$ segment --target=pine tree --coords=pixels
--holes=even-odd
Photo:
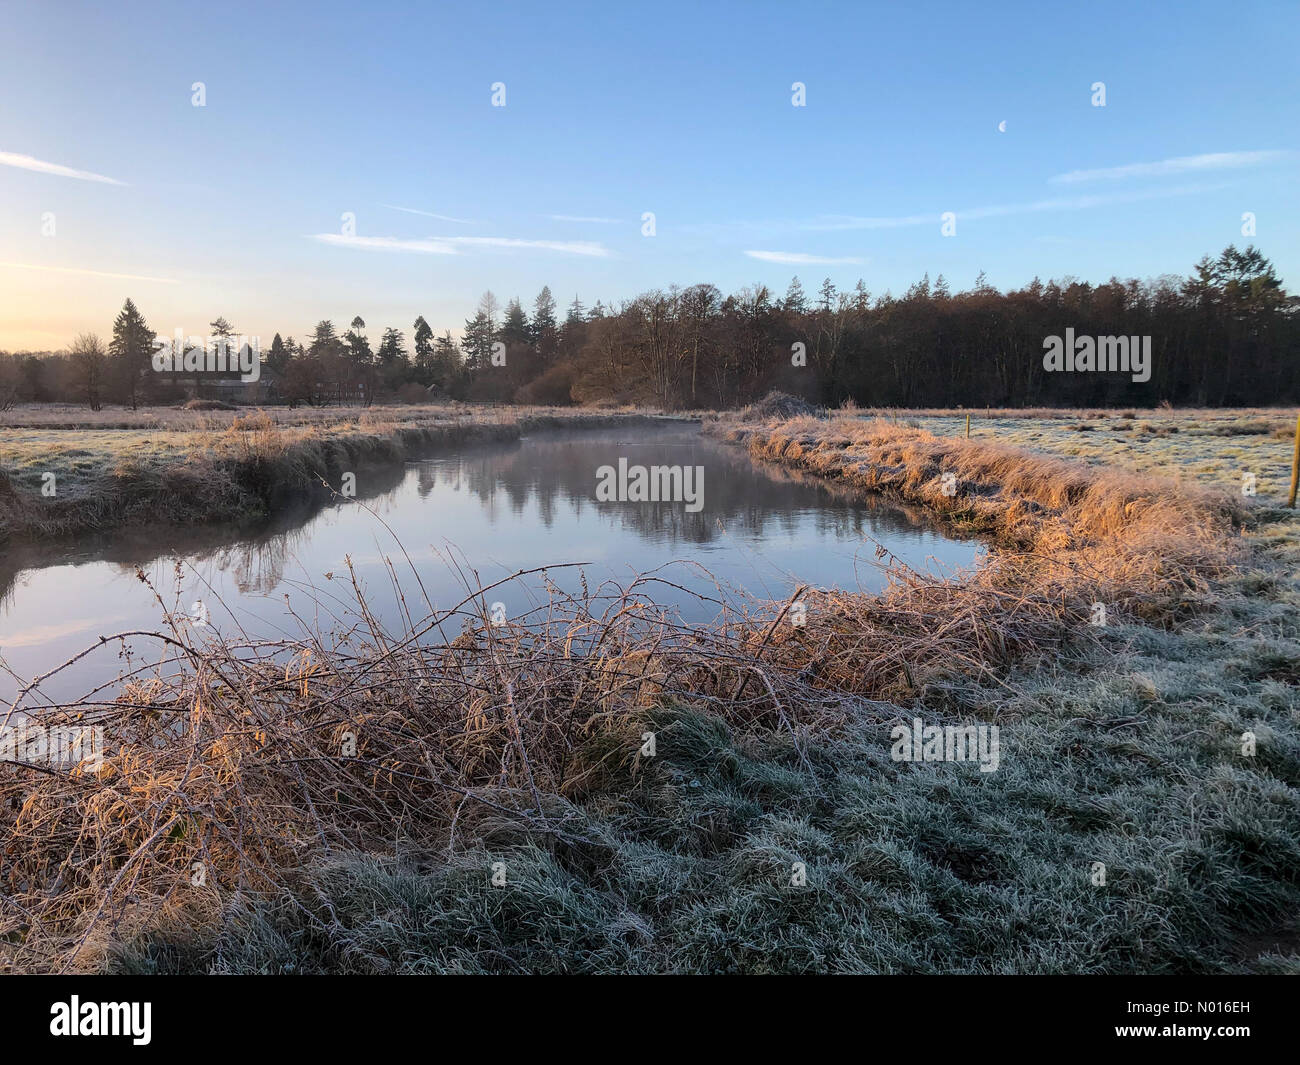
[[[373,361],[372,352],[368,340],[362,332],[365,328],[365,321],[357,315],[352,321],[350,329],[343,339],[348,351],[348,358],[351,365],[351,372],[358,380],[368,378],[367,372]]]
[[[557,349],[558,341],[557,322],[555,314],[556,305],[548,286],[544,286],[535,301],[535,309],[531,325],[531,338],[542,364],[547,366],[553,359]]]
[[[367,337],[354,331],[349,331],[343,339],[348,351],[348,357],[358,372],[362,371],[373,362],[373,354]]]
[[[308,353],[314,357],[321,357],[336,353],[339,346],[339,340],[331,320],[321,320],[313,331],[312,337],[307,349]]]
[[[477,375],[491,366],[492,345],[497,339],[498,326],[497,319],[498,303],[493,293],[489,289],[481,298],[475,316],[466,321],[462,343],[466,369],[472,375]]]
[[[321,386],[332,384],[336,399],[342,403],[351,371],[348,346],[337,335],[331,320],[321,320],[313,331],[311,341],[306,350],[308,357],[295,375],[298,388],[308,388],[308,394],[302,397],[313,403],[324,399],[325,393]]]
[[[561,328],[557,350],[558,356],[565,359],[572,358],[580,352],[587,339],[587,322],[585,308],[577,295],[569,308],[564,322]]]
[[[426,385],[433,383],[434,367],[434,356],[433,333],[423,316],[418,316],[413,326],[413,335],[415,358],[415,366],[420,382]]]
[[[404,348],[404,337],[401,331],[393,327],[387,327],[384,332],[376,355],[380,365],[389,369],[408,360]]]
[[[530,328],[528,320],[519,300],[515,298],[508,303],[501,329],[501,339],[509,348],[521,345],[529,345],[531,341]]]
[[[290,353],[278,332],[274,336],[267,357],[267,365],[270,370],[277,375],[282,375],[290,357]]]
[[[234,336],[234,328],[224,316],[220,316],[210,323],[211,334],[214,339],[228,341]]]
[[[133,410],[137,408],[144,382],[152,367],[151,361],[155,336],[132,300],[128,298],[115,321],[108,353],[113,361],[112,372],[120,395],[128,399]]]
[[[461,353],[449,329],[435,341],[433,381],[442,392],[450,392],[458,385],[461,372]]]
[[[394,390],[401,386],[408,378],[410,373],[410,362],[404,347],[404,337],[401,331],[393,327],[388,327],[384,331],[380,344],[376,352],[376,360],[384,389]],[[375,390],[372,386],[368,391],[368,402],[374,402]]]
[[[794,276],[791,281],[783,302],[783,309],[788,313],[800,315],[806,313],[807,307],[805,292],[798,277]]]

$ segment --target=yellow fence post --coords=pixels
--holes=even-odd
[[[1297,421],[1290,488],[1288,503],[1288,507],[1294,508],[1296,503],[1297,486],[1300,481],[1300,416],[1298,416]]]
[[[966,418],[966,430],[965,435],[968,440],[970,436],[970,415],[971,414],[967,413]],[[1298,441],[1300,441],[1300,436],[1298,436]],[[1300,446],[1300,443],[1297,444]]]

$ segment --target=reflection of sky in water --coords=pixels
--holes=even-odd
[[[358,491],[368,509],[342,504],[255,534],[215,530],[136,532],[8,563],[29,568],[0,571],[0,655],[23,678],[43,673],[106,635],[131,629],[158,630],[164,609],[134,573],[141,567],[169,610],[188,611],[197,599],[208,605],[214,627],[224,632],[270,638],[300,634],[302,621],[328,630],[358,622],[344,560],[350,556],[375,615],[397,627],[397,598],[383,557],[390,558],[413,616],[426,613],[398,540],[406,548],[434,605],[443,610],[465,597],[465,586],[449,561],[452,555],[486,584],[541,565],[584,561],[590,589],[609,579],[626,586],[635,575],[671,563],[659,576],[717,598],[713,575],[729,599],[744,591],[759,598],[786,598],[800,581],[823,587],[878,589],[883,586],[877,543],[913,568],[944,572],[973,563],[979,544],[946,540],[920,519],[895,508],[833,492],[822,484],[754,466],[742,451],[699,438],[693,428],[538,435],[517,443],[476,448],[380,472],[358,471]],[[596,470],[622,456],[631,464],[704,466],[704,508],[690,515],[682,503],[595,503]],[[109,643],[41,688],[49,697],[70,699],[119,672],[118,643]],[[692,623],[712,620],[718,607],[658,583],[650,594]],[[539,578],[503,586],[489,595],[514,617],[544,599]],[[550,576],[562,589],[578,591],[578,570],[554,570]],[[157,653],[149,640],[130,640],[137,658]],[[14,681],[0,676],[0,694],[13,695]]]

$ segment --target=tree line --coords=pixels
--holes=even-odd
[[[342,333],[323,319],[302,343],[277,334],[262,356],[270,375],[265,397],[292,404],[426,399],[433,394],[475,401],[595,405],[642,403],[668,408],[720,408],[741,405],[777,388],[832,406],[851,399],[864,406],[1058,406],[1249,405],[1300,401],[1300,299],[1287,293],[1272,263],[1253,247],[1230,247],[1197,263],[1189,275],[1091,284],[1067,277],[1000,292],[981,273],[973,288],[953,293],[943,276],[922,278],[901,295],[872,295],[862,281],[842,292],[828,279],[810,296],[796,276],[782,296],[759,284],[726,296],[712,283],[653,290],[614,305],[586,306],[576,297],[561,320],[548,286],[526,310],[518,298],[502,304],[486,292],[458,338],[434,332],[422,316],[415,319],[409,351],[403,331],[389,326],[373,351],[360,316]],[[85,334],[56,356],[0,356],[0,401],[163,402],[203,387],[203,379],[149,372],[154,335],[128,298],[107,345]],[[1044,341],[1071,328],[1076,335],[1151,337],[1151,379],[1139,382],[1122,373],[1051,373],[1043,367]],[[234,336],[228,321],[213,321],[213,335]]]

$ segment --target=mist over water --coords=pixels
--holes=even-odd
[[[541,434],[507,444],[477,446],[392,468],[357,471],[358,500],[289,512],[255,529],[147,529],[10,552],[0,569],[0,657],[25,680],[45,673],[105,636],[134,630],[165,631],[164,611],[186,614],[201,600],[217,633],[271,639],[302,635],[304,624],[335,633],[362,623],[346,566],[349,558],[372,612],[384,625],[400,628],[403,606],[417,619],[427,613],[424,594],[442,611],[463,600],[470,588],[541,566],[586,563],[581,569],[553,569],[545,577],[566,591],[616,591],[651,571],[659,579],[637,590],[691,624],[715,621],[723,603],[742,606],[747,598],[784,600],[801,583],[828,588],[879,590],[887,581],[882,567],[891,555],[912,568],[944,573],[975,564],[980,543],[946,537],[918,513],[836,491],[823,483],[753,463],[742,450],[704,438],[694,425]],[[597,470],[622,458],[629,464],[703,467],[703,507],[693,514],[683,502],[596,502]],[[70,700],[115,677],[123,666],[120,641],[110,641],[39,687],[46,700]],[[545,578],[535,575],[509,582],[484,597],[517,618],[546,600]],[[158,653],[149,638],[130,638],[135,666]],[[19,685],[0,675],[0,696],[10,700]]]

